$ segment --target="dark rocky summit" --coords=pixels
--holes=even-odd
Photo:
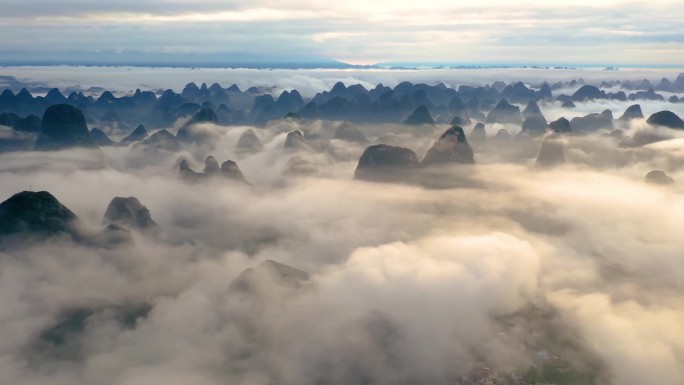
[[[626,122],[635,119],[643,119],[644,117],[641,107],[639,104],[635,104],[628,107],[623,114],[618,120]]]
[[[368,146],[360,158],[355,173],[355,178],[365,180],[391,180],[407,171],[415,169],[419,166],[419,162],[414,152],[410,149],[382,144]]]
[[[182,179],[189,181],[196,181],[205,175],[196,172],[190,168],[189,163],[186,159],[182,159],[179,165],[179,174]]]
[[[543,135],[546,131],[547,126],[547,122],[543,115],[539,114],[533,114],[526,118],[522,125],[521,133],[527,135],[536,136]]]
[[[607,96],[606,92],[601,90],[595,86],[591,85],[584,85],[578,89],[572,96],[572,101],[583,101],[597,99],[606,99]]]
[[[530,100],[525,109],[522,111],[522,115],[524,119],[526,119],[534,115],[541,115],[542,113],[540,108],[536,101],[532,100]]]
[[[133,132],[121,140],[121,143],[125,144],[142,141],[148,138],[147,130],[146,129],[143,125],[140,125],[136,127],[136,128]]]
[[[205,163],[204,174],[207,176],[217,175],[221,172],[221,168],[218,162],[215,158],[214,156],[210,155],[205,159]]]
[[[96,145],[101,147],[110,146],[115,144],[115,142],[110,139],[103,131],[97,128],[93,128],[90,132],[91,137]]]
[[[549,129],[555,132],[563,133],[567,133],[571,132],[571,124],[569,120],[563,117],[560,118],[548,124]]]
[[[36,192],[26,191],[16,194],[0,204],[0,236],[13,235],[54,235],[61,233],[72,235],[77,232],[78,218],[74,213],[64,206],[51,194],[45,191]]]
[[[287,265],[271,260],[267,260],[253,268],[248,269],[243,272],[231,282],[229,289],[233,292],[256,295],[262,295],[272,294],[274,290],[283,290],[281,289],[297,290],[306,285],[310,278],[309,274],[303,271]]]
[[[47,108],[43,116],[41,130],[35,144],[35,149],[46,151],[59,150],[76,147],[93,148],[98,148],[90,135],[84,115],[79,109],[67,104],[58,104]]]
[[[521,113],[519,107],[511,104],[506,100],[502,99],[489,113],[487,116],[486,123],[489,124],[493,123],[521,125],[523,122]]]
[[[141,142],[139,145],[143,145],[145,149],[152,150],[164,150],[168,151],[173,152],[179,151],[182,147],[180,142],[175,136],[165,129],[162,129],[155,132],[150,136]]]
[[[135,197],[116,197],[112,199],[107,208],[103,220],[103,224],[114,224],[129,228],[145,229],[157,226],[156,222],[151,218],[150,211]]]
[[[665,110],[653,114],[648,118],[647,123],[654,126],[661,126],[676,129],[684,129],[684,122],[679,116],[674,113],[670,111]]]
[[[229,160],[224,162],[220,165],[214,156],[210,155],[205,159],[205,167],[202,174],[191,169],[187,160],[186,159],[182,159],[179,165],[179,174],[182,179],[192,182],[211,179],[215,180],[220,177],[235,181],[239,181],[249,185],[236,162]]]
[[[593,113],[580,117],[575,117],[570,121],[572,132],[579,133],[585,133],[598,131],[603,129],[612,131],[614,129],[612,113],[608,110],[601,113]]]
[[[247,183],[242,172],[236,162],[231,160],[227,160],[221,164],[220,169],[222,175],[226,178]]]
[[[309,147],[304,137],[302,132],[298,130],[294,131],[288,132],[284,145],[284,149],[300,150],[298,149],[308,149]]]
[[[650,184],[665,185],[669,185],[674,184],[674,179],[661,170],[653,170],[646,174],[645,178],[645,182]]]
[[[465,164],[475,164],[473,150],[467,142],[465,134],[462,128],[458,126],[453,126],[442,134],[435,144],[430,148],[421,162],[422,167],[437,164],[446,164],[450,163]]]
[[[405,121],[404,123],[408,125],[422,125],[427,124],[431,125],[436,123],[435,122],[430,113],[427,107],[423,105],[418,107]]]

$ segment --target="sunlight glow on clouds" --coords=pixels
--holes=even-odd
[[[57,2],[44,0],[4,0],[0,7],[0,34],[14,37],[0,42],[0,51],[121,50],[152,52],[186,52],[188,46],[198,52],[221,52],[263,56],[278,55],[288,52],[353,61],[417,61],[527,63],[681,64],[684,60],[684,24],[680,22],[684,16],[679,0],[640,2],[618,0],[594,1],[505,1],[501,0],[459,1],[436,0],[425,3],[410,1],[372,1],[352,0],[343,2],[282,0],[228,1],[153,0],[147,1],[124,0],[115,3],[71,0]],[[649,57],[634,54],[634,49],[650,52]]]

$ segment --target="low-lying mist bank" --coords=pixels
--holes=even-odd
[[[684,376],[683,239],[680,234],[684,216],[684,140],[677,131],[651,127],[641,118],[621,126],[627,138],[642,130],[664,131],[669,139],[643,146],[623,146],[620,139],[600,133],[563,136],[565,164],[546,169],[536,163],[543,137],[492,141],[499,128],[519,132],[513,125],[487,124],[487,142],[470,141],[476,164],[425,167],[416,179],[383,184],[354,179],[354,171],[367,145],[332,138],[340,122],[281,120],[262,128],[198,124],[195,129],[212,140],[186,145],[179,151],[147,151],[135,145],[44,152],[28,151],[0,154],[0,200],[23,190],[48,191],[90,228],[101,228],[108,203],[115,197],[137,197],[157,224],[154,231],[130,228],[133,243],[114,248],[83,245],[61,236],[0,251],[0,383],[33,384],[256,384],[362,384],[453,383],[489,367],[499,379],[523,376],[527,382],[589,383],[618,385],[679,384]],[[421,126],[358,124],[371,143],[388,143],[409,148],[421,159],[448,125]],[[178,171],[181,158],[198,172],[209,154],[219,162],[234,159],[249,184],[214,178],[181,179]],[[250,152],[239,151],[236,144],[247,129],[252,129],[264,147]],[[643,183],[645,174],[654,169],[665,170],[675,182],[667,186]],[[288,131],[304,131],[305,145],[287,149]],[[312,172],[292,173],[292,159],[304,160]]]

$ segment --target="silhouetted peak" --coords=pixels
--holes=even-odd
[[[406,119],[404,123],[408,125],[417,125],[430,124],[434,124],[435,122],[430,113],[428,109],[425,105],[421,105]]]
[[[628,107],[623,114],[619,119],[619,120],[623,121],[627,121],[635,119],[643,119],[644,117],[641,107],[639,104],[635,104]]]
[[[566,133],[571,132],[571,125],[569,120],[564,117],[562,117],[548,124],[548,126],[552,131],[562,133]]]
[[[417,168],[419,164],[418,160],[414,152],[410,149],[382,144],[368,146],[360,158],[354,175],[357,179],[378,180],[387,179],[385,178],[394,179],[395,175],[382,175],[388,172],[391,173],[398,171],[408,170]]]
[[[347,88],[344,83],[341,82],[337,82],[333,87],[330,92],[330,93],[334,94],[338,94],[343,92],[346,91]]]
[[[150,212],[136,197],[115,197],[110,202],[106,210],[103,220],[103,224],[117,224],[125,227],[145,229],[157,226],[156,222],[151,217]]]
[[[665,185],[670,185],[674,184],[674,179],[661,170],[653,170],[646,174],[645,178],[645,182],[650,184]]]
[[[136,127],[136,128],[133,132],[121,140],[121,143],[129,143],[141,141],[147,138],[148,134],[146,128],[142,125],[140,125]]]
[[[73,234],[75,222],[79,220],[76,215],[56,199],[53,195],[46,191],[35,192],[31,191],[24,191],[14,195],[0,204],[0,235],[23,234],[29,234],[50,235],[60,233]]]
[[[649,117],[647,121],[650,125],[666,127],[676,129],[684,129],[684,121],[677,115],[670,111],[666,110],[664,111],[656,112]]]
[[[454,163],[463,164],[474,164],[473,151],[467,142],[464,130],[458,126],[453,126],[445,131],[431,148],[430,148],[421,162],[424,166],[436,164]]]
[[[172,133],[165,129],[162,129],[155,132],[150,136],[144,140],[143,140],[142,144],[146,148],[160,150],[164,150],[173,152],[177,151],[181,149],[181,145],[179,141]]]
[[[222,175],[230,179],[238,181],[246,182],[244,176],[236,162],[231,160],[227,160],[221,164],[220,169]]]
[[[82,147],[95,148],[97,147],[91,137],[83,113],[77,108],[67,104],[58,104],[49,107],[46,109],[42,119],[41,132],[36,141],[35,146],[36,150],[59,150],[74,147]]]
[[[247,269],[243,272],[230,283],[230,291],[239,292],[245,294],[272,294],[273,290],[292,289],[298,289],[305,285],[310,278],[309,274],[294,267],[270,260],[266,260],[255,267]]]
[[[113,145],[114,143],[103,131],[97,128],[93,128],[90,132],[91,137],[96,145],[101,146],[101,147]]]
[[[308,148],[304,137],[302,132],[298,130],[288,132],[284,145],[284,148],[289,149],[299,149]]]
[[[214,156],[210,155],[205,159],[205,164],[204,173],[207,175],[214,174],[218,174],[221,170],[220,166],[218,162]]]

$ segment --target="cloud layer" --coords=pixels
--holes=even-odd
[[[684,56],[684,30],[681,25],[682,12],[676,0],[662,0],[645,3],[614,0],[600,3],[585,1],[529,2],[511,2],[495,0],[471,2],[433,1],[426,5],[405,1],[353,1],[337,4],[320,1],[159,1],[106,3],[73,0],[56,3],[42,0],[10,0],[3,3],[0,19],[0,32],[14,37],[0,43],[0,51],[30,51],[37,52],[75,50],[96,51],[114,51],[127,50],[164,53],[225,53],[227,61],[234,55],[281,59],[294,56],[322,57],[361,63],[393,61],[438,61],[462,63],[645,65],[680,65]]]

